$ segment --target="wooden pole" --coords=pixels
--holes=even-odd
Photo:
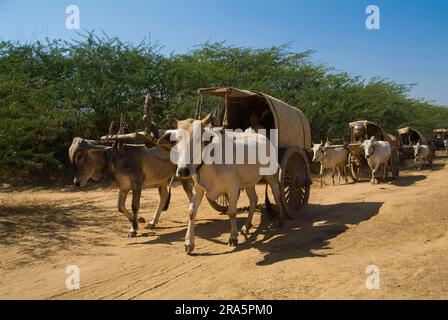
[[[229,94],[226,94],[225,97],[225,104],[224,108],[225,108],[223,120],[223,127],[226,128],[228,127],[228,118],[227,120],[228,114],[229,97]]]

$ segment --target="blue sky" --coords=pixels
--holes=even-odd
[[[423,98],[448,106],[448,1],[444,0],[272,0],[130,0],[123,1],[51,0],[30,1],[20,0],[0,0],[0,39],[30,41],[47,37],[67,39],[76,37],[76,32],[65,28],[65,8],[72,3],[78,5],[81,12],[81,29],[103,31],[112,36],[119,36],[123,41],[139,42],[146,37],[163,45],[165,53],[184,52],[205,41],[225,41],[229,44],[256,48],[290,43],[294,50],[315,50],[314,60],[368,79],[373,76],[381,76],[406,84],[414,83],[418,84],[411,94],[412,97]],[[377,5],[381,11],[381,30],[367,30],[364,23],[366,18],[365,9],[370,4]]]

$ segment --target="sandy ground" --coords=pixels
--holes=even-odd
[[[235,249],[227,246],[230,226],[226,216],[218,215],[204,200],[198,216],[195,255],[185,255],[183,242],[186,229],[188,199],[180,187],[174,187],[170,209],[162,214],[161,222],[156,230],[148,230],[141,227],[139,237],[132,239],[126,237],[129,226],[126,220],[116,209],[116,190],[107,188],[80,190],[70,187],[59,189],[26,188],[0,190],[0,298],[5,299],[302,299],[352,298],[359,299],[448,299],[448,170],[445,159],[439,159],[433,170],[405,171],[399,180],[379,185],[372,185],[366,181],[354,184],[318,187],[317,182],[313,187],[309,207],[302,217],[296,220],[288,220],[282,229],[271,226],[269,216],[258,211],[254,218],[254,228],[249,238],[240,237],[240,246]],[[141,215],[148,221],[157,202],[156,189],[146,189],[143,194]],[[80,290],[68,290],[65,286],[67,265],[79,265],[81,284]],[[366,267],[376,265],[380,271],[380,289],[370,290],[366,288]],[[239,204],[240,208],[249,204],[244,194]],[[247,212],[239,214],[238,222],[241,227]],[[258,186],[259,195],[262,200],[264,187]]]

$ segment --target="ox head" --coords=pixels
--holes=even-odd
[[[313,144],[313,148],[312,149],[313,153],[313,157],[312,161],[314,162],[318,162],[322,161],[325,155],[325,148],[323,144],[323,142],[322,142],[318,144]]]
[[[81,187],[85,186],[90,179],[97,181],[101,180],[104,167],[106,163],[104,152],[110,148],[104,146],[96,145],[91,141],[76,137],[73,141],[69,149],[69,158],[73,168],[75,177],[73,182],[76,186]]]
[[[171,149],[176,154],[175,161],[177,166],[176,176],[181,179],[190,179],[196,172],[197,167],[201,164],[201,156],[204,145],[202,138],[204,128],[210,125],[212,120],[212,115],[210,114],[202,120],[188,119],[180,121],[175,119],[169,121],[171,125],[177,129],[173,130],[168,130],[158,141],[159,146]],[[174,160],[171,156],[172,161]]]
[[[426,148],[427,148],[424,144],[423,146],[419,140],[418,143],[414,145],[413,144],[414,154],[414,160],[417,164],[418,163],[424,160],[425,156]]]
[[[362,143],[362,147],[364,148],[365,154],[365,158],[368,159],[374,154],[375,150],[376,147],[378,143],[373,135],[370,139],[366,140]]]
[[[413,145],[414,152],[414,156],[416,159],[419,158],[421,151],[421,145],[420,140],[417,144]]]

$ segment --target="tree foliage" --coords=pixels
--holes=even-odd
[[[409,99],[408,95],[410,87],[380,78],[374,78],[367,82],[359,77],[311,63],[312,51],[292,52],[288,46],[254,49],[229,46],[224,43],[205,43],[184,54],[161,55],[159,46],[145,42],[135,45],[122,42],[118,39],[88,33],[71,42],[57,41],[37,42],[29,44],[7,41],[0,42],[0,179],[54,178],[63,174],[68,165],[67,150],[74,135],[94,139],[106,133],[112,120],[116,121],[123,113],[130,129],[141,129],[143,125],[141,120],[144,95],[149,92],[154,98],[154,120],[164,127],[167,116],[188,117],[194,114],[198,87],[232,86],[265,92],[302,109],[310,120],[314,140],[348,137],[347,122],[363,118],[378,122],[390,133],[400,126],[410,125],[428,134],[436,127],[445,127],[448,122],[448,109],[422,100]],[[219,102],[211,98],[206,101],[205,111],[214,110]]]

